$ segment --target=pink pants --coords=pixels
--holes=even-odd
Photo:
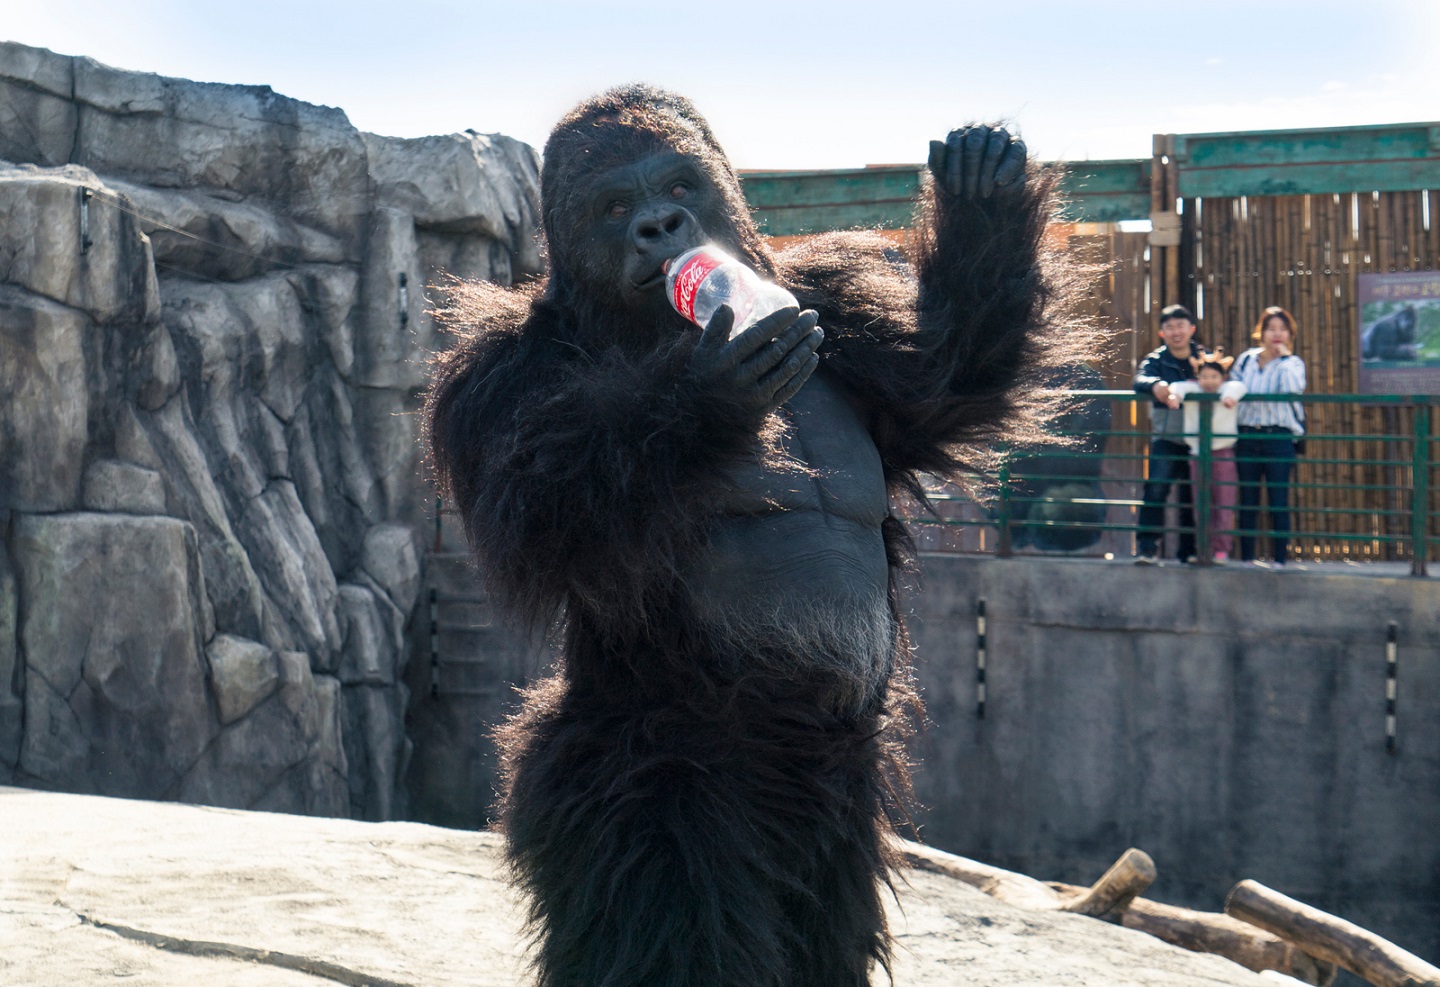
[[[1211,554],[1222,553],[1228,556],[1232,546],[1232,535],[1227,532],[1234,529],[1234,508],[1237,502],[1238,478],[1234,448],[1212,449],[1210,468],[1210,488],[1211,508],[1209,521],[1211,534],[1210,539]],[[1192,483],[1199,484],[1199,464],[1197,459],[1192,458],[1190,465]]]

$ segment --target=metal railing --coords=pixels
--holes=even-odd
[[[1298,561],[1409,561],[1412,575],[1425,575],[1432,546],[1440,542],[1440,476],[1440,438],[1434,433],[1432,408],[1440,399],[1426,395],[1247,395],[1243,400],[1302,404],[1307,417],[1306,454],[1297,458],[1290,483],[1291,555]],[[1076,437],[1076,447],[1006,451],[989,501],[977,502],[955,490],[942,490],[935,498],[940,517],[913,517],[923,531],[937,526],[963,532],[965,536],[922,540],[922,548],[991,552],[1002,556],[1025,552],[1124,556],[1134,553],[1151,437],[1146,411],[1152,398],[1127,391],[1072,391],[1078,403],[1110,403],[1110,427],[1063,433]],[[1212,534],[1255,538],[1262,549],[1272,527],[1258,522],[1269,510],[1262,502],[1253,527],[1211,526],[1211,510],[1217,486],[1212,477],[1213,412],[1217,395],[1199,394],[1186,398],[1199,404],[1198,446],[1192,480],[1193,523],[1181,524],[1173,507],[1163,525],[1150,530],[1164,542],[1182,535],[1194,536],[1196,564],[1213,565]],[[1237,481],[1237,502],[1261,483]],[[1236,466],[1265,460],[1236,454]]]

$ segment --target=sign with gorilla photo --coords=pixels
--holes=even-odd
[[[1423,271],[1406,273],[1364,274],[1358,277],[1359,307],[1359,349],[1360,353],[1359,388],[1360,393],[1417,394],[1440,394],[1440,271]]]

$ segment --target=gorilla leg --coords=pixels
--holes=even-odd
[[[535,703],[500,732],[507,749],[508,796],[504,816],[511,862],[530,901],[540,987],[866,987],[873,963],[889,961],[881,889],[885,871],[880,773],[883,748],[873,723],[845,724],[802,699],[780,700],[762,690],[729,686],[700,705],[627,707],[610,696],[583,701],[552,682],[550,703]]]
[[[870,983],[869,972],[877,961],[888,968],[890,957],[884,941],[877,941],[877,931],[886,927],[880,880],[884,873],[884,854],[877,842],[881,834],[874,815],[866,812],[867,790],[873,778],[851,775],[854,797],[834,819],[816,827],[816,840],[830,842],[815,854],[811,872],[803,876],[804,892],[790,897],[786,908],[788,924],[795,930],[794,943],[797,947],[788,961],[794,987],[865,987]]]

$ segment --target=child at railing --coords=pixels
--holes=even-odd
[[[1211,494],[1210,529],[1210,545],[1214,561],[1222,563],[1228,560],[1231,547],[1238,482],[1234,448],[1238,435],[1236,407],[1247,390],[1243,383],[1224,379],[1235,358],[1222,355],[1218,347],[1215,352],[1192,357],[1190,361],[1196,372],[1196,381],[1181,381],[1170,385],[1167,403],[1171,409],[1179,409],[1186,395],[1198,392],[1220,395],[1218,402],[1213,406],[1211,422],[1212,430],[1209,486]],[[1200,406],[1196,401],[1184,405],[1184,435],[1193,456],[1199,454]],[[1190,465],[1193,486],[1199,486],[1199,461],[1193,458]]]

